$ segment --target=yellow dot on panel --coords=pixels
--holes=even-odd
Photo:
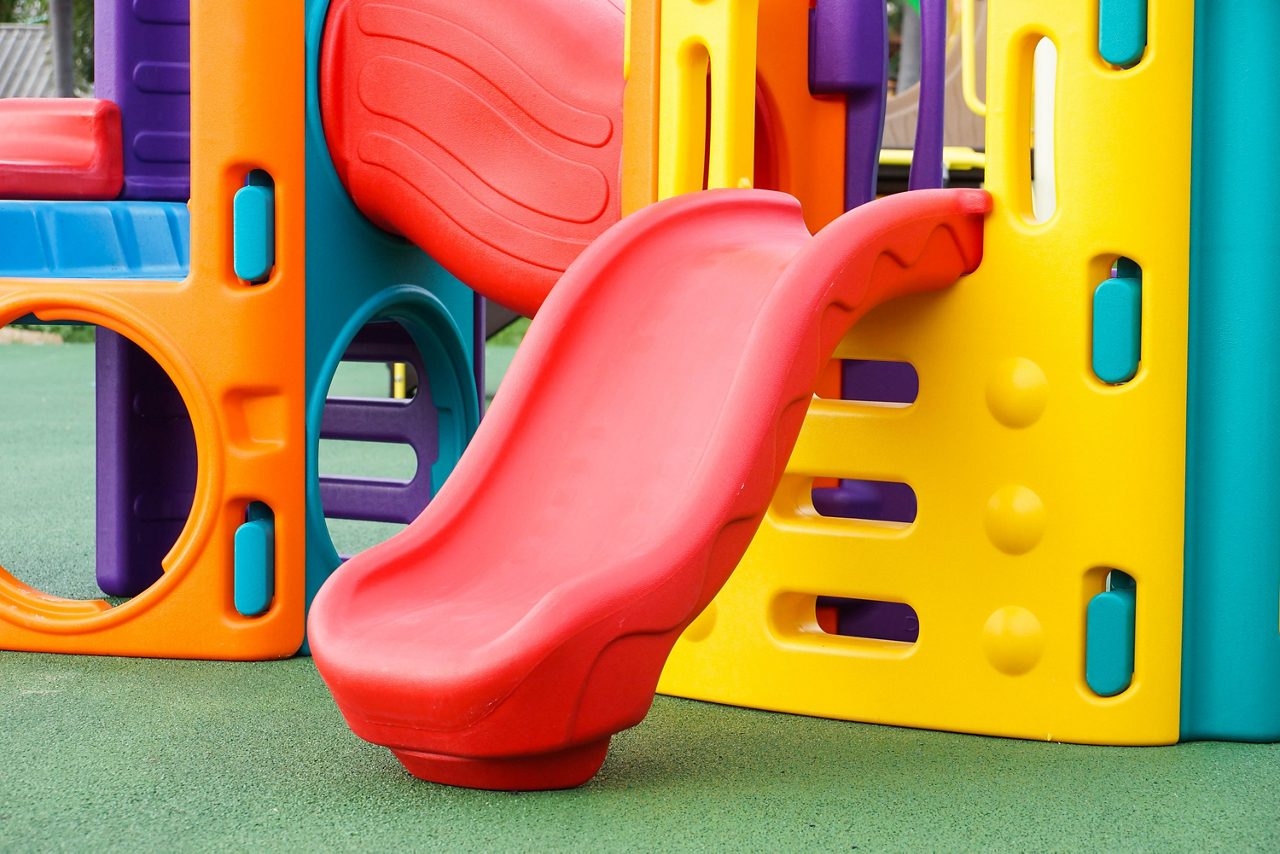
[[[1020,675],[1029,671],[1039,662],[1043,649],[1043,631],[1040,622],[1032,612],[1020,606],[1005,606],[992,613],[986,622],[983,631],[983,648],[990,662],[997,670],[1008,675]]]
[[[1041,541],[1046,525],[1047,514],[1042,500],[1034,491],[1022,485],[1006,485],[997,490],[988,501],[984,515],[985,525],[988,537],[997,548],[1010,555],[1021,555],[1031,550]]]
[[[1016,429],[1028,427],[1039,419],[1047,407],[1049,392],[1047,377],[1039,365],[1024,357],[1013,357],[1000,362],[992,372],[987,383],[986,396],[988,406],[993,416],[1004,425]]]

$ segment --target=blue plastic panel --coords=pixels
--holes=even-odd
[[[78,202],[0,201],[0,277],[182,280],[189,272],[189,212],[184,204],[157,202]]]

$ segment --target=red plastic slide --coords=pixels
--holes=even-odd
[[[0,99],[0,199],[69,200],[110,200],[119,195],[123,184],[123,149],[121,119],[118,107],[110,101],[87,99],[13,99]]]
[[[775,192],[723,190],[688,195],[646,208],[606,232],[565,274],[530,329],[496,400],[452,476],[417,521],[399,536],[348,561],[321,590],[309,617],[314,660],[355,733],[392,749],[412,774],[429,780],[479,788],[536,789],[580,785],[599,769],[612,734],[639,722],[649,709],[660,672],[676,638],[718,591],[744,553],[782,475],[821,370],[841,337],[868,308],[899,294],[945,287],[979,264],[988,195],[978,190],[918,191],[860,206],[811,238],[796,200]]]
[[[624,0],[333,0],[326,24],[321,71],[321,96],[325,130],[335,165],[355,204],[376,224],[415,242],[461,280],[488,297],[531,316],[569,264],[620,215],[619,184],[623,82]]]

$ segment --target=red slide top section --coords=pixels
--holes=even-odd
[[[533,323],[497,398],[452,476],[426,510],[403,534],[348,561],[320,591],[308,624],[316,663],[355,733],[391,748],[413,774],[430,780],[481,788],[534,789],[578,785],[598,770],[612,734],[644,718],[672,644],[728,578],[756,531],[793,448],[821,371],[844,333],[869,309],[893,296],[948,286],[979,264],[988,195],[978,190],[918,191],[876,201],[849,212],[812,238],[794,198],[772,192],[725,190],[686,195],[644,209],[608,231],[571,266]]]
[[[0,99],[0,198],[42,200],[111,200],[119,195],[123,181],[123,165],[121,119],[117,106],[109,101],[86,99]]]
[[[378,226],[409,238],[469,286],[516,310],[532,315],[571,262],[619,216],[624,15],[620,0],[334,0],[327,20],[321,67],[321,98],[325,130],[334,163],[355,204]]]

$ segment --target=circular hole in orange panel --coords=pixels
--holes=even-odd
[[[50,325],[28,315],[0,329],[0,455],[0,564],[19,581],[50,597],[75,600],[107,599],[114,606],[145,591],[162,576],[162,562],[186,525],[196,484],[196,450],[190,415],[170,377],[143,348],[122,335],[94,325]]]

